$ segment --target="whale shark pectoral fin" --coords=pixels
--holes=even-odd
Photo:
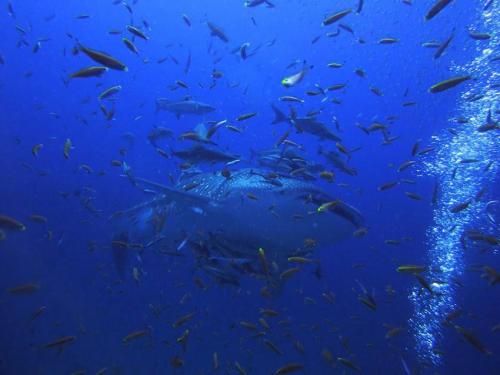
[[[137,178],[136,180],[141,183],[146,185],[164,195],[169,201],[173,201],[180,202],[192,205],[202,206],[210,204],[210,199],[193,193],[180,190],[174,188],[141,178]]]

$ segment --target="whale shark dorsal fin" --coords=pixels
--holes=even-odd
[[[194,193],[180,190],[155,182],[146,179],[140,178],[136,178],[137,181],[160,193],[164,195],[168,200],[173,201],[181,202],[189,204],[195,204],[200,205],[209,204],[210,200],[206,197],[204,197]]]

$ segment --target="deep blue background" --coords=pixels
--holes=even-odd
[[[0,246],[0,374],[67,374],[84,369],[91,374],[106,366],[122,374],[172,373],[169,361],[176,354],[186,361],[178,374],[212,374],[211,353],[218,352],[223,373],[235,373],[235,360],[253,374],[269,374],[288,361],[303,363],[308,374],[332,373],[320,353],[326,347],[337,357],[349,357],[367,373],[402,373],[401,353],[413,371],[432,372],[416,360],[409,331],[386,341],[384,323],[405,326],[413,311],[406,296],[416,280],[394,271],[402,263],[426,263],[425,229],[431,224],[433,180],[412,169],[403,176],[417,180],[417,185],[379,192],[376,187],[399,177],[395,168],[411,157],[411,148],[417,139],[429,146],[432,135],[442,134],[454,112],[460,89],[433,96],[426,91],[432,84],[450,76],[451,63],[461,65],[477,56],[478,42],[468,38],[465,29],[476,24],[482,1],[454,2],[428,23],[423,18],[433,1],[416,1],[411,7],[399,1],[366,1],[361,14],[351,14],[341,21],[354,29],[354,36],[344,31],[332,39],[323,35],[337,26],[320,27],[323,16],[353,5],[353,1],[276,1],[276,9],[243,7],[242,0],[139,1],[134,7],[133,24],[150,23],[149,41],[135,40],[141,57],[133,55],[121,42],[121,36],[107,35],[110,29],[124,29],[132,20],[125,7],[106,1],[26,1],[13,1],[16,18],[8,17],[5,0],[0,6],[0,53],[6,61],[0,68],[0,211],[25,221],[29,229],[23,233],[10,233]],[[319,118],[329,125],[334,114],[341,124],[343,144],[350,148],[363,147],[353,155],[352,165],[359,171],[355,178],[337,172],[337,183],[348,183],[348,188],[324,184],[324,188],[359,208],[366,218],[369,235],[318,251],[324,275],[320,282],[308,271],[290,281],[280,296],[269,300],[258,295],[262,282],[245,278],[240,289],[215,285],[187,259],[176,259],[145,253],[141,282],[138,286],[130,276],[118,284],[109,247],[111,229],[105,218],[147,198],[120,176],[121,170],[110,165],[111,159],[125,160],[137,174],[167,184],[169,172],[177,177],[179,160],[162,158],[147,142],[147,134],[155,124],[172,129],[176,135],[193,128],[201,119],[189,116],[177,121],[171,113],[154,113],[154,100],[160,96],[179,100],[187,94],[218,109],[205,120],[234,120],[239,114],[256,111],[258,115],[245,123],[233,123],[246,129],[241,135],[222,129],[215,138],[223,148],[250,158],[249,150],[270,148],[287,128],[285,124],[273,125],[271,106],[282,95],[302,96],[317,83],[324,86],[347,82],[346,88],[328,95],[340,99],[342,104],[320,103],[322,97],[308,97],[305,104],[297,107],[300,115],[324,107]],[[460,281],[464,284],[457,302],[468,312],[462,323],[474,331],[495,355],[486,358],[448,328],[441,346],[445,353],[439,373],[493,373],[498,366],[499,334],[490,332],[499,318],[498,286],[492,287],[475,272],[466,272]],[[116,56],[128,65],[129,72],[108,71],[102,78],[74,79],[66,88],[61,78],[92,63],[85,55],[70,55],[75,43],[65,33],[70,33],[84,44]],[[257,322],[260,306],[280,310],[279,318],[265,318],[272,327],[267,336],[286,354],[279,357],[238,324],[242,320]],[[117,97],[115,120],[107,122],[102,116],[96,97],[105,88],[117,84],[124,88]],[[400,138],[391,145],[382,145],[381,133],[364,134],[354,124],[370,125],[374,120],[385,122],[390,115],[398,116],[390,132]],[[279,84],[282,78],[297,71],[284,69],[297,58],[315,66],[299,86],[286,90]],[[175,340],[184,331],[170,326],[181,315],[197,310],[197,316],[187,325],[192,333],[185,354]],[[421,42],[446,39],[454,27],[457,33],[447,52],[438,61],[432,58],[434,50],[421,47]],[[358,302],[357,279],[374,291],[380,308],[374,313]],[[73,192],[88,187],[95,189],[93,205],[104,213],[98,218],[84,209]],[[465,255],[467,264],[499,264],[493,253],[473,249]],[[5,289],[28,282],[39,282],[41,290],[30,296],[10,296]],[[78,336],[61,354],[40,346],[65,334]],[[289,138],[303,145],[312,159],[324,161],[317,156],[318,140],[295,133]],[[247,41],[261,49],[245,62],[230,51]],[[141,339],[126,346],[121,341],[128,333],[147,327],[152,329],[151,339]],[[225,30],[230,40],[227,45],[209,35],[207,19]],[[31,47],[15,47],[20,35],[14,25],[30,30],[25,37]],[[208,90],[213,68],[225,73],[214,89]],[[32,212],[48,217],[48,226],[27,221]],[[64,139],[70,138],[74,144],[69,160],[63,158]],[[336,294],[336,304],[328,305],[320,294],[329,290]],[[201,276],[209,287],[205,292],[193,284],[193,275]],[[423,195],[422,202],[410,201],[403,193],[405,189]],[[393,45],[378,45],[378,39],[393,36],[401,41]],[[40,37],[50,38],[35,55],[32,44]],[[30,323],[32,313],[43,304],[48,308],[42,316]],[[185,81],[191,89],[168,90],[176,80]],[[398,246],[385,245],[384,240],[412,237]],[[33,144],[45,144],[37,159],[30,154]],[[298,354],[292,344],[297,339],[304,344],[306,354]],[[340,337],[348,337],[353,356],[341,345]],[[183,72],[188,53],[193,55],[189,74]],[[92,166],[94,173],[86,174],[78,168],[82,163]],[[384,290],[389,283],[397,292],[391,299]],[[380,98],[368,90],[375,85],[385,94]],[[177,66],[170,58],[160,65],[157,60],[171,55],[180,62]],[[152,313],[151,305],[163,307],[159,318]],[[340,70],[326,67],[329,62],[344,63]],[[133,145],[122,137],[127,131],[134,134]],[[180,15],[188,14],[193,26],[187,27]],[[366,71],[366,79],[353,74],[358,67]],[[50,242],[44,237],[48,228],[55,234]],[[98,243],[95,251],[88,251],[89,240]],[[414,107],[402,107],[403,101],[417,101]],[[171,141],[172,148],[182,147],[182,141]],[[75,19],[81,13],[92,15],[89,19]],[[334,143],[323,142],[323,148],[334,149]],[[125,158],[118,153],[120,147],[128,149]],[[314,299],[316,304],[303,303],[306,296]],[[291,325],[277,325],[280,320],[289,320]],[[59,192],[72,192],[66,199]],[[367,44],[355,41],[361,36]],[[276,38],[274,46],[265,45]]]

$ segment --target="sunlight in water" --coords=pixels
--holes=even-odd
[[[475,198],[482,190],[492,186],[494,176],[498,171],[498,144],[496,136],[491,132],[481,133],[476,129],[485,124],[489,108],[494,113],[494,106],[499,102],[500,96],[497,89],[491,86],[499,79],[490,60],[494,57],[491,47],[498,44],[499,17],[493,16],[500,11],[497,1],[488,12],[482,14],[483,30],[495,30],[489,42],[478,44],[478,57],[464,67],[453,67],[456,75],[469,74],[476,79],[470,90],[462,95],[457,106],[456,115],[468,119],[468,123],[452,127],[458,134],[435,137],[433,141],[436,152],[434,157],[424,164],[423,174],[435,177],[438,188],[438,196],[433,213],[433,224],[427,230],[428,261],[430,272],[425,275],[434,292],[434,296],[418,287],[412,288],[409,298],[414,307],[414,315],[409,321],[416,343],[416,353],[419,360],[437,365],[442,361],[436,351],[440,348],[440,340],[443,335],[443,321],[450,312],[457,308],[455,297],[460,287],[457,282],[464,270],[463,248],[460,240],[465,229],[472,229],[485,215],[485,201],[476,202]],[[467,209],[458,213],[451,213],[449,209],[457,204],[472,201]],[[480,162],[463,162],[467,159],[476,159]]]

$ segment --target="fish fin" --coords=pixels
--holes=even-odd
[[[169,200],[188,203],[189,204],[193,204],[200,205],[207,204],[211,201],[207,198],[193,193],[180,190],[164,185],[148,180],[140,178],[136,178],[137,181],[165,195],[165,197]]]
[[[275,115],[275,117],[273,121],[272,120],[272,124],[277,124],[283,122],[288,121],[288,119],[284,113],[278,108],[273,104],[271,102],[271,106]]]

